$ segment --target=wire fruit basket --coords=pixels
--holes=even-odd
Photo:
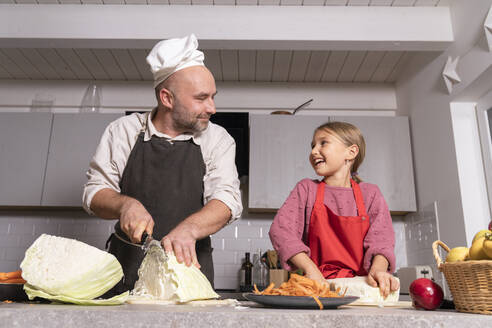
[[[444,263],[441,259],[437,248],[440,246],[448,253],[451,249],[439,239],[432,244],[433,254],[439,270],[444,273],[445,278],[452,294],[456,309],[461,312],[484,314],[492,314],[492,260],[466,261]]]

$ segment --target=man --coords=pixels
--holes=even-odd
[[[110,238],[109,252],[115,255],[122,265],[125,276],[124,280],[112,293],[119,293],[133,288],[138,277],[137,272],[144,255],[142,249],[132,244],[140,242],[144,231],[160,241],[166,252],[174,252],[179,262],[199,267],[213,285],[212,249],[209,236],[240,216],[242,209],[237,172],[235,165],[235,144],[233,138],[221,127],[208,121],[216,111],[213,97],[217,94],[213,76],[203,63],[203,53],[197,50],[198,43],[194,35],[179,39],[171,39],[159,42],[146,57],[153,73],[155,91],[158,105],[151,113],[130,115],[112,122],[105,131],[87,172],[88,181],[84,189],[84,207],[90,213],[106,219],[119,219],[115,226],[115,232]]]

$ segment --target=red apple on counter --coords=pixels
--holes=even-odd
[[[440,306],[443,300],[443,292],[441,287],[433,281],[429,279],[425,278],[419,278],[412,282],[409,288],[409,292],[412,299],[412,303],[415,308],[418,309],[434,310]]]

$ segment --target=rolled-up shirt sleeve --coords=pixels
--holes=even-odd
[[[89,214],[94,215],[90,207],[92,199],[97,192],[103,189],[108,188],[115,190],[116,192],[120,192],[119,184],[120,174],[113,157],[115,145],[114,140],[113,129],[114,125],[110,124],[103,133],[100,142],[92,159],[90,162],[89,169],[86,173],[88,180],[84,186],[83,197],[83,207]]]
[[[243,209],[241,199],[240,188],[240,184],[235,163],[236,146],[234,140],[225,130],[221,128],[216,138],[217,142],[211,149],[209,158],[205,158],[205,162],[207,169],[204,179],[204,202],[205,204],[214,199],[221,201],[231,210],[231,217],[228,223],[232,222],[240,217]]]
[[[308,192],[305,185],[300,181],[295,187],[277,213],[274,219],[269,232],[270,239],[279,256],[283,268],[290,271],[296,269],[290,264],[289,259],[293,256],[304,251],[309,257],[310,253],[310,248],[303,242],[303,238],[305,223],[305,212]]]
[[[364,248],[365,250],[363,264],[364,269],[369,272],[372,262],[374,256],[379,254],[385,257],[389,261],[388,272],[392,273],[395,269],[395,256],[394,251],[395,239],[391,216],[386,202],[378,187],[376,191],[368,212],[371,224],[364,240]]]

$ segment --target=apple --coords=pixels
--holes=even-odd
[[[488,230],[492,230],[492,221],[490,221],[488,226]]]
[[[443,291],[441,287],[433,281],[429,279],[425,278],[420,278],[413,281],[409,287],[409,291],[412,301],[413,306],[417,309],[434,310],[440,306],[443,300]]]

